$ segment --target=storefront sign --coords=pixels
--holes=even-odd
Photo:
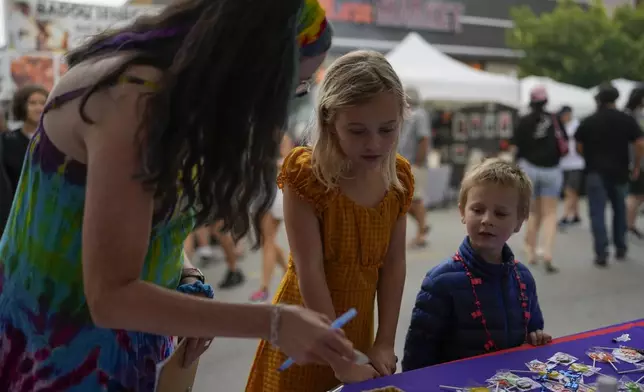
[[[412,29],[418,29],[451,32],[461,32],[461,27],[460,18],[464,11],[464,7],[461,3],[447,2],[443,2],[431,0],[375,0],[374,4],[375,12],[375,23],[384,26],[406,27]]]
[[[461,32],[460,18],[464,11],[464,6],[456,2],[447,2],[432,0],[320,0],[320,4],[326,11],[329,20],[363,24],[370,24],[374,23],[379,25],[437,31]]]

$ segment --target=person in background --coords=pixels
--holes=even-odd
[[[244,283],[246,277],[237,265],[239,256],[239,252],[232,236],[229,232],[222,231],[223,223],[221,220],[211,225],[203,226],[198,228],[185,239],[184,246],[184,251],[187,258],[192,261],[195,256],[203,260],[214,255],[210,246],[210,237],[213,236],[221,247],[224,253],[224,258],[228,268],[226,273],[217,286],[221,289],[227,289],[236,287]]]
[[[417,223],[417,229],[415,237],[410,246],[420,248],[427,246],[426,237],[431,227],[427,224],[427,212],[424,202],[424,195],[428,179],[428,155],[430,151],[431,135],[429,115],[422,105],[422,101],[418,92],[412,88],[406,91],[410,112],[405,120],[401,131],[398,152],[411,163],[415,182],[415,189],[413,202],[409,210],[409,214]]]
[[[644,134],[632,116],[616,109],[615,103],[619,96],[618,90],[609,83],[600,86],[596,99],[598,106],[597,111],[582,121],[575,135],[577,151],[584,157],[586,165],[586,187],[593,240],[596,266],[606,268],[609,255],[605,215],[606,203],[610,202],[613,212],[612,238],[615,248],[615,259],[624,260],[627,254],[626,231],[627,233],[626,200],[630,168],[632,164],[631,179],[637,181],[644,153]],[[633,160],[629,159],[631,145],[634,146]]]
[[[0,223],[0,235],[1,235],[9,215],[9,210],[17,189],[23,166],[24,158],[30,141],[38,126],[48,94],[45,88],[35,85],[26,85],[15,92],[12,103],[12,110],[15,120],[22,122],[22,126],[17,130],[0,132],[0,171]],[[3,114],[3,123],[6,127]]]
[[[579,198],[583,181],[585,163],[583,158],[578,154],[574,137],[580,122],[573,114],[572,108],[568,106],[563,106],[559,113],[559,119],[564,128],[568,138],[569,147],[568,154],[561,159],[560,166],[563,171],[564,201],[564,213],[559,223],[561,227],[580,223],[581,219],[579,213]]]
[[[629,232],[639,239],[644,239],[644,234],[636,226],[636,222],[639,210],[644,202],[644,176],[641,175],[636,178],[631,180],[629,186],[629,194],[627,200],[627,225]],[[644,127],[644,113],[642,113],[644,106],[644,86],[637,86],[631,93],[624,112],[630,115],[637,121],[641,128]]]
[[[563,180],[563,174],[559,165],[562,154],[559,145],[559,138],[566,138],[558,118],[545,110],[548,99],[547,91],[541,86],[537,86],[530,92],[530,113],[520,118],[513,136],[513,148],[518,165],[526,172],[532,182],[533,188],[533,199],[525,237],[525,247],[529,264],[537,264],[537,247],[539,230],[543,229],[542,256],[547,273],[555,273],[559,270],[553,265],[553,251],[554,241],[557,230],[557,208]]]
[[[402,364],[403,372],[491,352],[520,346],[526,342],[535,345],[548,344],[552,338],[543,332],[544,321],[538,300],[535,281],[528,268],[516,260],[506,241],[520,230],[529,213],[532,190],[530,178],[514,164],[495,158],[487,160],[471,169],[464,177],[459,195],[459,210],[467,235],[454,256],[429,271],[422,283],[411,317],[411,322],[407,333]]]
[[[17,90],[13,97],[12,106],[13,115],[15,120],[23,123],[19,129],[2,134],[4,141],[4,158],[3,163],[15,192],[19,180],[23,165],[24,158],[30,139],[36,131],[49,93],[45,88],[35,85],[28,85]]]
[[[281,189],[277,189],[276,197],[269,211],[265,213],[261,220],[262,269],[259,289],[251,295],[250,300],[253,302],[262,302],[268,299],[270,285],[276,263],[280,266],[285,273],[287,269],[287,259],[284,250],[278,245],[277,240],[278,230],[284,218],[283,205],[283,194]],[[278,169],[281,168],[284,158],[289,154],[293,147],[292,137],[291,139],[292,132],[287,131],[283,136],[280,148],[280,157],[277,161]]]

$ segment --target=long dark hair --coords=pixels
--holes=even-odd
[[[230,230],[236,238],[245,235],[250,227],[250,207],[253,203],[255,233],[259,231],[259,219],[269,208],[274,198],[276,171],[274,161],[278,155],[281,132],[287,120],[288,105],[294,91],[297,66],[296,28],[298,11],[303,4],[303,0],[281,0],[278,5],[268,1],[234,0],[184,0],[167,6],[159,15],[141,17],[129,26],[97,36],[81,47],[68,54],[67,60],[71,68],[87,59],[123,50],[132,51],[126,62],[89,88],[81,101],[80,114],[85,123],[93,122],[85,113],[85,106],[90,94],[114,84],[128,67],[137,64],[151,65],[164,71],[158,87],[149,96],[138,138],[141,166],[137,177],[154,192],[164,211],[168,211],[180,201],[186,210],[194,210],[198,225],[223,220],[225,230]]]

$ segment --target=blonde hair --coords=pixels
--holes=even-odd
[[[336,135],[331,131],[339,110],[365,103],[380,93],[385,92],[393,93],[398,100],[400,123],[396,126],[400,127],[407,107],[405,93],[399,78],[385,57],[377,51],[353,51],[335,60],[327,70],[321,85],[317,101],[317,120],[312,149],[312,166],[313,172],[317,179],[329,189],[337,187],[337,181],[349,167],[349,163],[341,150]],[[388,156],[383,162],[382,172],[386,185],[402,191],[403,187],[397,176],[396,165],[397,140]]]
[[[492,184],[503,186],[517,190],[519,196],[518,215],[521,220],[525,220],[529,215],[530,204],[533,190],[532,184],[525,172],[516,165],[497,158],[490,158],[475,166],[467,172],[462,181],[459,196],[459,204],[463,209],[467,202],[468,192],[474,187],[479,185]]]

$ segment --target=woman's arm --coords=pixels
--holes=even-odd
[[[399,217],[393,229],[389,247],[384,264],[380,270],[377,292],[378,314],[378,329],[375,341],[374,346],[394,347],[394,344],[406,274],[406,254],[405,249],[406,227],[406,216]]]
[[[331,321],[336,318],[335,312],[326,280],[323,261],[323,252],[319,222],[311,205],[299,197],[286,185],[283,190],[284,194],[284,218],[288,241],[295,265],[299,283],[299,288],[306,307],[326,315]]]
[[[94,95],[88,103],[88,111],[95,124],[83,134],[87,156],[87,174],[86,195],[82,233],[82,256],[84,289],[91,316],[99,327],[145,332],[162,335],[201,337],[224,336],[269,338],[271,311],[270,306],[233,305],[179,293],[139,280],[150,240],[153,205],[153,193],[145,191],[140,182],[133,178],[140,164],[134,138],[140,112],[142,86],[123,85]]]

